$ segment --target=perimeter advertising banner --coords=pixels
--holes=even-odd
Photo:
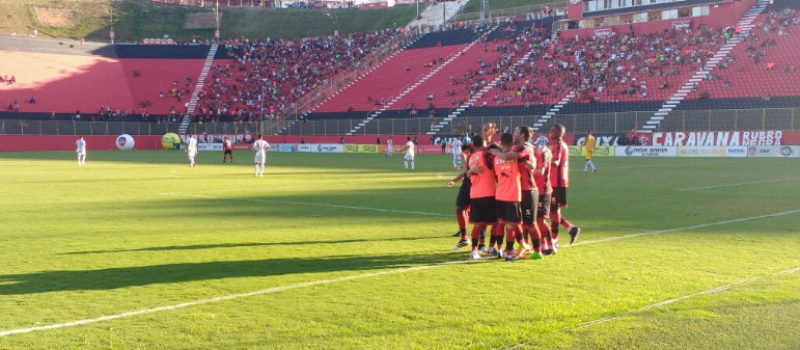
[[[657,132],[653,133],[643,132],[636,133],[637,137],[643,145],[654,146],[703,146],[707,147],[714,146],[754,146],[758,145],[762,146],[783,145],[784,131],[755,131],[753,132]]]
[[[380,145],[358,145],[358,153],[378,153]]]
[[[800,146],[749,146],[748,149],[748,157],[759,157],[782,158],[796,158],[800,157]]]
[[[397,154],[404,154],[405,152],[405,144],[401,144],[403,145],[393,145],[392,148],[392,153]],[[385,154],[387,150],[388,146],[384,145],[381,145],[379,149],[381,154]],[[422,146],[415,146],[415,153],[423,154],[421,152],[417,152],[417,149]],[[438,146],[440,151],[441,147],[442,146]]]
[[[279,144],[277,148],[279,152],[294,152],[296,149],[296,145],[292,144]]]
[[[683,146],[678,148],[678,157],[747,157],[747,147],[740,146],[718,147],[699,147]]]
[[[607,157],[611,157],[615,156],[615,146],[596,146],[595,149],[594,156]],[[585,147],[581,146],[569,146],[569,152],[570,156],[585,156]]]
[[[344,153],[358,153],[358,147],[360,145],[352,144],[345,144],[343,149]]]
[[[221,152],[223,149],[223,144],[221,143],[198,143],[198,151],[217,151]]]
[[[615,156],[620,157],[677,157],[678,152],[677,147],[662,147],[640,146],[619,146],[614,149]]]

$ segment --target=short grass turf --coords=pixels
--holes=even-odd
[[[574,157],[567,218],[584,229],[577,246],[563,247],[557,256],[535,261],[465,263],[467,251],[451,252],[456,224],[452,214],[457,189],[444,186],[453,175],[449,156],[420,155],[414,172],[403,170],[401,157],[357,154],[270,154],[265,178],[253,178],[252,152],[237,152],[235,164],[222,164],[220,153],[200,153],[198,167],[191,170],[181,152],[138,151],[134,152],[90,152],[86,167],[77,167],[73,152],[0,153],[0,332],[63,323],[255,291],[262,294],[76,326],[0,337],[0,349],[736,349],[798,349],[796,316],[800,310],[800,273],[773,275],[800,266],[798,228],[800,221],[800,163],[785,159],[650,159],[596,158],[599,173],[581,174],[582,160]],[[730,288],[639,312],[642,307],[732,284]],[[617,315],[604,323],[585,324]],[[742,285],[735,283],[765,276]]]

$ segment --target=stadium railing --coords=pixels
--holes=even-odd
[[[725,110],[689,110],[673,111],[655,131],[759,131],[778,130],[793,131],[800,130],[800,108]],[[108,121],[88,122],[82,121],[18,120],[0,120],[0,134],[59,135],[117,135],[125,133],[135,135],[162,135],[168,132],[179,132],[180,123],[168,123]],[[622,133],[635,131],[653,115],[652,111],[635,112],[593,113],[556,115],[537,131],[547,130],[557,122],[574,131],[592,130],[599,133]],[[370,128],[362,128],[356,135],[380,134],[411,135],[423,134],[431,131],[431,123],[438,124],[443,118],[416,117],[412,118],[378,118],[372,121]],[[215,122],[192,123],[186,132],[196,134],[247,134],[252,133],[277,134],[281,123],[271,120],[260,122]],[[478,131],[485,122],[495,122],[501,132],[507,126],[511,128],[520,125],[532,125],[542,118],[537,115],[522,116],[467,116],[454,119],[440,134],[459,133]],[[350,130],[360,123],[362,119],[319,119],[299,123],[282,134],[287,136],[332,135],[342,135],[344,130]]]
[[[655,131],[756,131],[779,130],[800,130],[800,108],[767,109],[725,110],[689,110],[673,111]],[[557,123],[566,126],[568,130],[590,130],[606,133],[621,133],[635,131],[649,120],[654,111],[569,114],[557,114],[538,130],[547,130]],[[442,118],[418,117],[414,118],[378,118],[370,122],[370,128],[363,128],[354,135],[377,134],[419,134],[431,131],[431,122],[439,123]],[[505,126],[532,125],[542,119],[538,114],[525,116],[467,116],[456,118],[443,130],[439,132],[445,134],[478,131],[481,125],[487,122],[495,122],[501,131]],[[362,120],[352,119],[322,119],[309,121],[294,126],[281,134],[293,136],[319,135],[324,136],[341,134],[340,130],[351,128]]]

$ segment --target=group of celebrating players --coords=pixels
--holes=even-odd
[[[559,232],[561,225],[569,231],[571,245],[575,242],[580,232],[580,228],[571,224],[561,214],[561,210],[567,207],[567,196],[569,164],[568,146],[563,140],[566,131],[563,125],[555,125],[547,136],[542,136],[533,141],[533,128],[523,126],[515,128],[513,133],[502,133],[499,144],[491,140],[498,130],[493,122],[483,126],[481,135],[474,136],[469,143],[461,144],[461,159],[465,161],[464,170],[447,185],[451,186],[463,179],[456,201],[456,215],[460,231],[455,234],[460,239],[454,250],[471,245],[470,260],[479,259],[483,256],[513,260],[526,258],[537,259],[557,253]],[[473,225],[471,236],[467,234],[467,221]],[[489,232],[489,242],[487,250],[485,239],[487,228]],[[515,243],[519,246],[515,252]]]

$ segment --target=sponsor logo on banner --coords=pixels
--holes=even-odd
[[[699,147],[683,146],[678,148],[678,156],[681,157],[746,157],[748,151],[747,151],[746,147]]]
[[[358,145],[358,153],[378,153],[379,148],[378,145]]]
[[[615,156],[615,146],[596,146],[593,155],[603,157]],[[585,156],[585,147],[581,146],[569,146],[569,152],[570,156]]]
[[[221,143],[198,143],[198,151],[222,151],[223,149],[223,144]]]
[[[690,21],[675,21],[677,22],[673,22],[672,25],[673,29],[679,30],[688,29],[690,28]]]
[[[281,152],[294,152],[296,148],[297,147],[293,144],[279,144],[278,147],[278,151]]]
[[[252,148],[251,144],[244,143],[240,143],[238,144],[233,144],[232,147],[233,150],[242,151],[247,151],[251,149],[253,149]]]
[[[314,149],[311,144],[298,144],[297,147],[297,151],[300,152],[314,152]]]
[[[359,148],[358,145],[354,144],[345,144],[344,147],[344,153],[357,153]]]
[[[800,146],[749,146],[748,149],[748,157],[800,157],[799,150],[800,152]]]
[[[623,147],[619,147],[615,147],[614,152],[615,156],[622,157],[677,157],[677,147],[660,147],[638,146],[629,146]]]
[[[197,138],[199,144],[206,143],[222,143],[225,137],[231,139],[232,143],[250,143],[253,141],[251,135],[239,134],[198,134],[194,136]],[[182,142],[185,143],[188,141],[188,135],[180,135]]]
[[[593,35],[599,38],[603,38],[611,36],[614,34],[612,30],[610,28],[606,28],[606,29],[595,30]]]
[[[338,144],[317,144],[316,147],[316,151],[320,153],[343,153],[344,151],[344,145]]]
[[[619,134],[593,134],[595,137],[596,146],[617,146],[621,138],[627,138],[626,134],[621,133]],[[586,141],[587,134],[576,134],[574,140],[574,145],[584,145]]]
[[[422,154],[441,154],[441,146],[439,145],[418,145],[417,148],[417,153]]]
[[[653,146],[703,146],[707,147],[716,146],[770,146],[782,144],[783,135],[783,131],[760,131],[756,132],[663,132],[652,133],[651,141]]]

